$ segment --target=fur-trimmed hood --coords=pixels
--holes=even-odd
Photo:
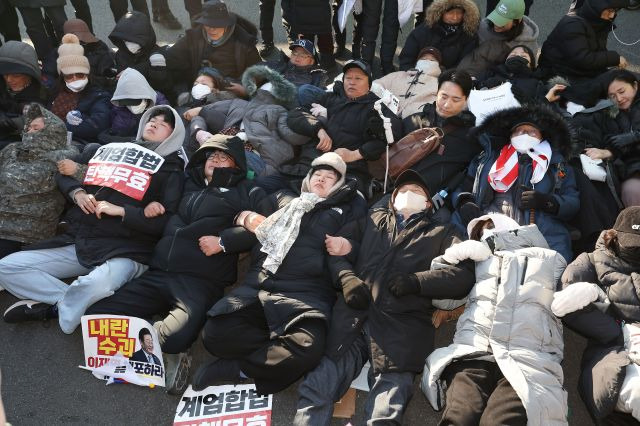
[[[439,23],[444,13],[448,10],[454,7],[459,7],[465,11],[462,26],[463,30],[470,35],[476,34],[480,21],[480,13],[476,4],[471,0],[436,0],[427,8],[425,19],[425,24],[429,27],[433,27]]]
[[[297,92],[296,86],[284,78],[281,74],[267,66],[263,65],[255,65],[246,69],[242,76],[242,84],[250,97],[254,97],[261,85],[270,82],[272,85],[270,92],[279,103],[288,104],[294,100]]]
[[[499,111],[487,117],[481,126],[477,127],[470,132],[472,136],[477,137],[486,132],[490,137],[492,147],[497,150],[510,143],[511,128],[515,125],[522,122],[531,122],[542,129],[543,138],[547,140],[553,150],[556,150],[566,156],[569,152],[571,145],[572,137],[572,133],[566,121],[557,113],[547,106],[530,104]]]

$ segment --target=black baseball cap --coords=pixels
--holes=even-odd
[[[315,57],[316,53],[314,44],[310,40],[304,39],[299,39],[292,42],[289,47],[291,51],[292,50],[296,47],[301,47],[306,50],[309,54]]]
[[[367,75],[369,83],[369,87],[371,87],[373,80],[372,72],[370,65],[366,62],[360,59],[350,60],[345,63],[342,69],[343,73],[347,74],[346,73],[348,69],[355,68],[359,68]]]

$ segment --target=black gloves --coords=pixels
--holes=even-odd
[[[478,205],[472,201],[466,201],[458,204],[458,211],[463,224],[466,227],[471,220],[481,216],[482,212]]]
[[[636,143],[640,143],[640,131],[631,131],[631,132],[615,135],[609,137],[606,143],[610,146],[616,151],[626,151],[632,145]]]
[[[17,130],[18,128],[15,121],[10,117],[3,113],[0,113],[0,127],[3,128],[7,128],[13,130]]]
[[[553,195],[530,190],[522,191],[521,200],[521,208],[525,210],[534,209],[540,210],[552,214],[557,214],[559,208],[559,204]]]
[[[389,282],[389,290],[394,296],[399,297],[412,294],[419,294],[421,289],[420,287],[420,283],[417,276],[414,274],[409,274],[397,273],[392,276]]]
[[[370,291],[367,285],[361,280],[353,274],[350,274],[342,279],[342,284],[343,294],[346,304],[350,307],[357,310],[364,310],[368,308],[371,298]]]

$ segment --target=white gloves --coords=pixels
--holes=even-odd
[[[596,284],[585,282],[578,282],[568,286],[567,288],[554,294],[554,299],[551,305],[551,310],[556,316],[561,317],[578,310],[597,300],[600,294],[600,289]]]
[[[74,126],[80,125],[83,121],[81,112],[76,110],[72,110],[67,113],[66,118],[67,123]]]
[[[208,139],[214,135],[205,130],[199,130],[196,134],[196,136],[195,137],[199,144],[201,145]]]
[[[161,54],[157,53],[150,55],[149,59],[150,65],[154,67],[156,66],[160,66],[165,67],[166,65],[166,61],[165,57]]]
[[[316,117],[322,117],[327,118],[327,109],[321,105],[316,103],[311,103],[312,107],[310,109],[311,114]]]
[[[464,260],[470,259],[476,262],[488,259],[493,254],[486,243],[474,240],[467,240],[465,241],[454,245],[448,248],[444,253],[443,258],[447,263],[455,265]]]

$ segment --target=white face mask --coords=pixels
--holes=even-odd
[[[426,73],[429,73],[436,70],[436,69],[439,70],[439,66],[438,62],[430,60],[418,60],[415,68]]]
[[[140,114],[144,112],[147,106],[147,100],[143,99],[140,104],[136,105],[128,106],[127,107],[132,113],[136,115]]]
[[[484,229],[481,237],[481,241],[484,241],[494,235],[495,231],[495,229]]]
[[[76,93],[81,91],[86,87],[88,83],[88,79],[86,77],[85,79],[72,81],[73,82],[67,82],[65,83],[68,89]]]
[[[425,210],[427,207],[427,199],[424,195],[420,194],[410,191],[406,191],[401,193],[397,193],[394,202],[394,207],[398,213],[400,212],[407,217],[415,213]]]
[[[204,84],[198,83],[192,87],[191,93],[194,99],[200,100],[201,99],[210,94],[212,91],[210,87]]]
[[[127,49],[128,50],[133,54],[135,54],[139,52],[142,48],[143,47],[139,44],[133,42],[125,41],[124,42],[124,43]]]
[[[511,138],[511,143],[516,150],[520,153],[525,153],[537,145],[542,141],[538,139],[527,134],[523,134]]]

